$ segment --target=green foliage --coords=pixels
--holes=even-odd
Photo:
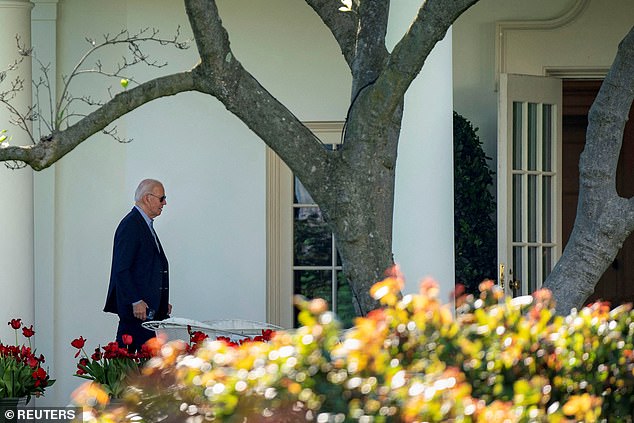
[[[89,358],[84,349],[85,339],[81,337],[72,341],[71,345],[79,350],[75,357],[82,355],[77,365],[75,376],[89,380],[100,385],[100,388],[111,398],[121,398],[129,384],[129,378],[140,373],[140,366],[150,358],[150,351],[145,347],[137,353],[128,351],[127,347],[120,347],[117,342],[112,342],[101,348],[97,347]],[[124,335],[124,339],[130,335]]]
[[[185,344],[172,343],[162,346],[159,356],[149,361],[143,370],[143,375],[129,392],[127,408],[109,411],[97,416],[100,421],[155,421],[169,415],[169,421],[203,418],[207,421],[238,422],[287,422],[306,421],[329,422],[594,422],[598,421],[631,422],[634,405],[634,311],[624,306],[611,310],[603,304],[595,304],[565,317],[555,316],[550,292],[540,291],[533,297],[504,298],[492,283],[482,284],[480,297],[469,296],[459,299],[457,319],[449,307],[438,302],[438,286],[423,281],[420,295],[398,296],[403,283],[396,275],[376,284],[370,293],[385,306],[358,320],[353,328],[342,335],[340,325],[323,300],[299,300],[301,327],[294,331],[277,333],[269,343],[254,342],[236,347],[217,341],[204,343],[194,354],[185,354]]]
[[[21,319],[12,319],[7,323],[15,330],[15,345],[6,345],[0,342],[0,399],[25,397],[28,402],[32,396],[39,396],[44,394],[46,388],[55,383],[43,366],[45,359],[43,355],[36,355],[36,351],[31,346],[31,340],[35,333],[32,325],[28,327],[22,324]],[[18,333],[20,329],[23,336],[27,341],[26,345],[18,343]]]
[[[33,371],[29,366],[24,363],[16,361],[13,357],[2,356],[0,359],[0,392],[2,398],[17,398],[29,394],[35,381],[32,375]]]
[[[455,251],[455,280],[465,286],[468,292],[476,294],[478,284],[485,279],[494,279],[496,275],[496,226],[493,218],[496,208],[495,202],[490,190],[492,186],[494,173],[489,168],[487,164],[488,157],[484,153],[477,131],[464,117],[454,112],[453,124],[454,138],[454,221]]]
[[[120,398],[128,385],[127,379],[130,375],[139,373],[138,362],[127,358],[113,358],[105,360],[93,360],[84,365],[79,363],[78,367],[86,372],[86,374],[76,374],[76,376],[99,383],[108,395],[113,398]]]

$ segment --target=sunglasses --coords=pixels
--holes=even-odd
[[[149,195],[150,195],[154,197],[159,199],[160,202],[162,202],[166,200],[166,196],[165,195],[161,196],[160,197],[151,193],[146,194]]]

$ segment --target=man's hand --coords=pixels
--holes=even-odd
[[[169,304],[168,302],[168,307],[167,314],[170,315],[171,315],[172,311],[172,304]]]
[[[146,319],[146,313],[148,306],[145,302],[145,301],[142,300],[138,303],[133,305],[133,311],[134,317],[135,317],[143,321],[147,320]]]

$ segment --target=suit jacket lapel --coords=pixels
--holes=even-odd
[[[145,242],[150,244],[159,255],[161,249],[162,251],[162,247],[157,247],[157,242],[160,244],[158,240],[158,235],[155,239],[151,229],[139,211],[134,206],[133,210],[136,212],[137,220],[138,224],[144,228],[145,238]]]

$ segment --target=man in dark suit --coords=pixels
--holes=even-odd
[[[123,347],[122,335],[131,335],[133,340],[130,349],[137,350],[149,339],[155,336],[154,332],[146,329],[141,324],[147,320],[161,320],[170,316],[172,306],[169,302],[169,287],[168,262],[160,242],[153,228],[153,220],[160,215],[166,203],[165,191],[161,182],[151,179],[141,181],[135,192],[135,206],[120,222],[115,232],[110,280],[104,312],[113,312],[119,316],[119,322],[116,341]]]

